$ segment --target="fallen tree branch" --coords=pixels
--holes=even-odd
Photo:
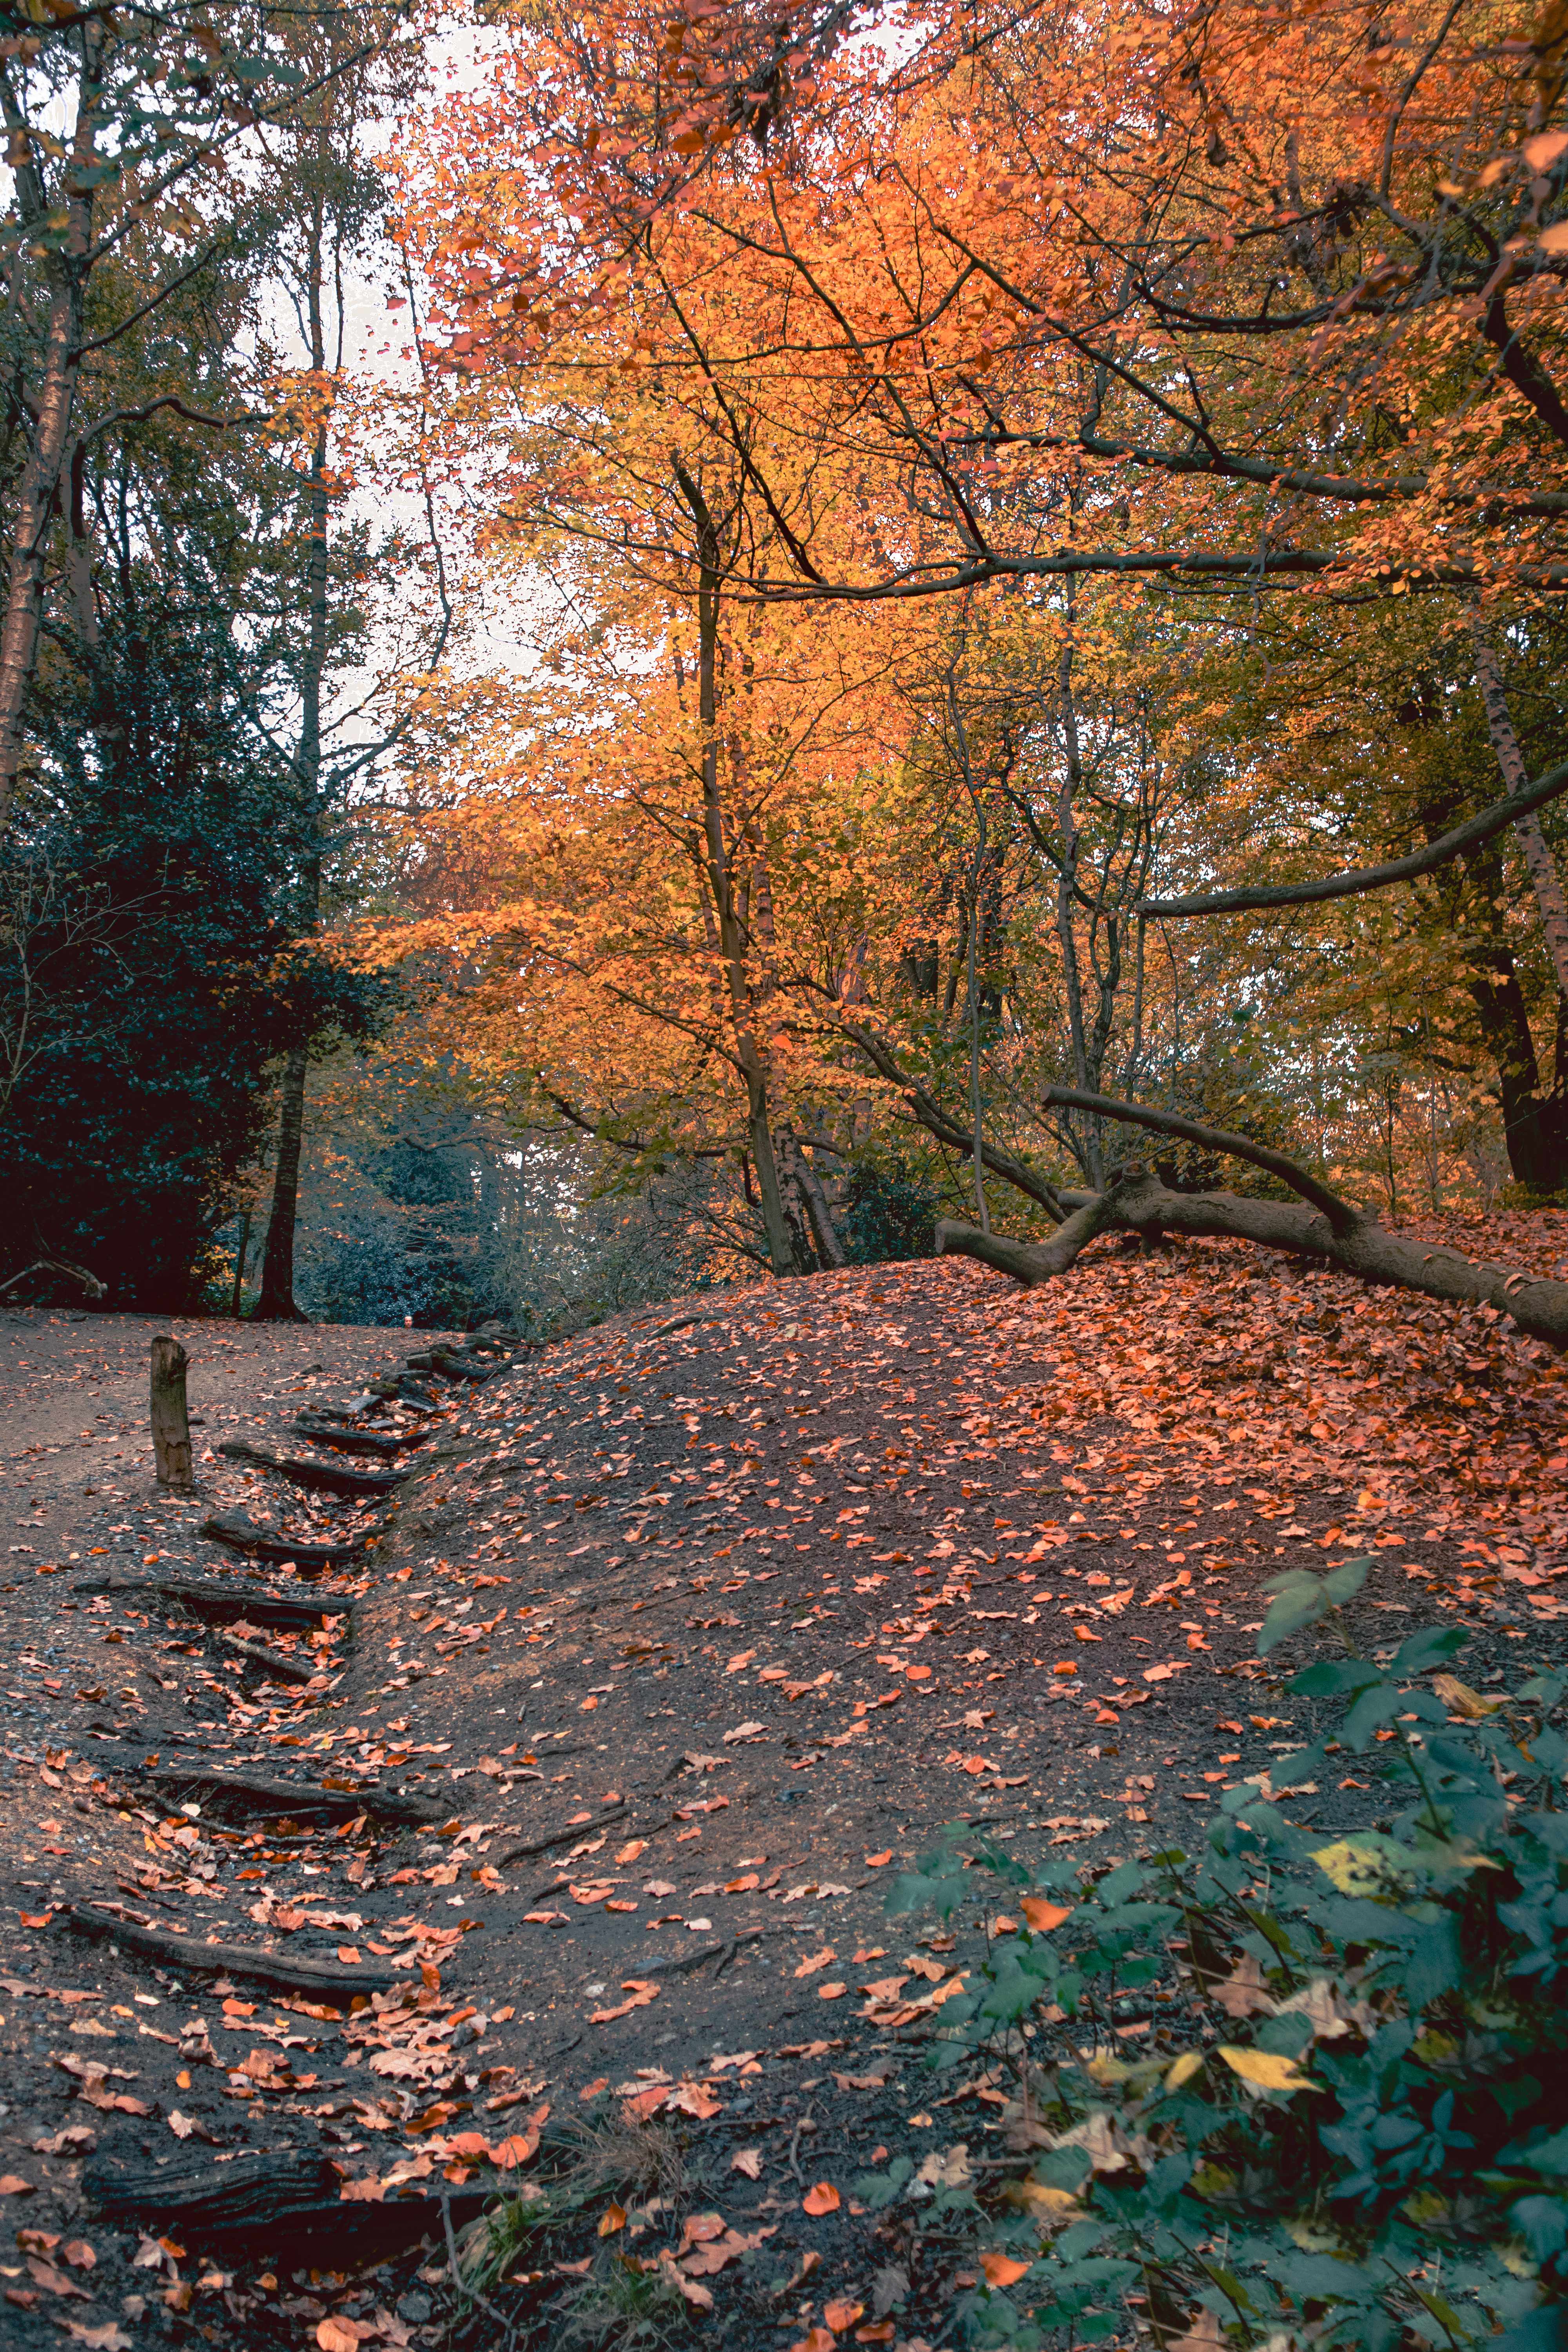
[[[583,1841],[584,1831],[591,1836],[594,1824],[581,1824],[560,1830],[535,1841],[510,1848],[499,1858],[495,1866],[499,1869],[543,1853],[563,1843]],[[600,1818],[608,1821],[615,1812],[625,1810],[626,1801],[621,1799],[615,1807],[607,1807]],[[575,1752],[557,1750],[552,1753]]]
[[[236,1633],[225,1632],[219,1635],[220,1645],[247,1662],[259,1666],[276,1678],[301,1684],[310,1683],[319,1671],[315,1663],[300,1660],[245,1639]]]
[[[108,1296],[107,1286],[88,1270],[68,1262],[47,1258],[41,1258],[0,1284],[0,1294],[26,1280],[32,1274],[43,1271],[63,1274],[82,1286],[90,1298],[102,1299]]]
[[[1328,1263],[1371,1283],[1405,1288],[1447,1303],[1490,1306],[1511,1318],[1521,1330],[1561,1351],[1568,1351],[1568,1282],[1542,1279],[1440,1248],[1427,1249],[1386,1232],[1373,1214],[1363,1213],[1346,1232],[1310,1208],[1224,1192],[1182,1193],[1168,1189],[1152,1176],[1136,1172],[1108,1189],[1101,1229],[1241,1240]],[[944,1222],[939,1230],[941,1248],[974,1257],[1029,1285],[1066,1269],[1039,1265],[1030,1245],[1006,1243],[960,1224]]]
[[[934,1243],[938,1255],[951,1250],[973,1257],[1030,1286],[1068,1271],[1089,1241],[1117,1219],[1110,1200],[1096,1194],[1068,1216],[1050,1241],[1041,1244],[1020,1244],[950,1220],[938,1221]]]
[[[1546,803],[1568,792],[1568,761],[1545,772],[1523,790],[1510,794],[1419,850],[1366,869],[1349,869],[1306,883],[1252,887],[1140,902],[1135,911],[1144,918],[1169,918],[1318,904],[1384,888],[1433,871],[1469,848],[1479,846]]]
[[[1128,1104],[1096,1093],[1052,1087],[1044,1098],[1047,1106],[1067,1106],[1187,1140],[1214,1152],[1243,1159],[1278,1177],[1326,1216],[1334,1229],[1347,1231],[1363,1220],[1361,1212],[1287,1156],[1236,1134],[1210,1129],[1174,1112]]]
[[[347,1563],[360,1547],[363,1538],[343,1544],[295,1540],[256,1524],[242,1514],[211,1517],[202,1525],[201,1533],[231,1548],[260,1558],[292,1560],[298,1568],[327,1569]]]
[[[216,1450],[225,1458],[260,1465],[300,1486],[348,1496],[384,1496],[415,1475],[413,1467],[384,1470],[364,1470],[343,1464],[327,1464],[276,1454],[240,1439],[224,1442]]]
[[[229,1772],[182,1759],[142,1767],[153,1780],[168,1786],[196,1786],[271,1815],[324,1814],[336,1818],[351,1818],[362,1812],[400,1824],[416,1826],[437,1823],[446,1817],[444,1808],[429,1800],[374,1786],[335,1789]]]
[[[132,1574],[88,1578],[73,1585],[74,1591],[97,1594],[129,1591],[152,1591],[180,1602],[192,1612],[219,1619],[246,1620],[284,1630],[319,1630],[324,1618],[351,1614],[358,1596],[335,1596],[308,1602],[279,1595],[208,1580]]]

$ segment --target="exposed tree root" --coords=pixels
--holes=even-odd
[[[72,1904],[64,1916],[69,1926],[82,1936],[109,1941],[183,1971],[243,1977],[320,1995],[351,1995],[355,1991],[387,1990],[410,1980],[374,1959],[358,1964],[319,1961],[261,1952],[244,1946],[205,1941],[197,1937],[138,1925],[98,1906]]]

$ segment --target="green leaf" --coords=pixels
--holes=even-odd
[[[1396,1654],[1389,1671],[1395,1678],[1408,1678],[1454,1656],[1466,1645],[1469,1635],[1464,1628],[1426,1628],[1405,1643]]]
[[[1404,1990],[1412,2012],[1419,2011],[1452,1990],[1460,1980],[1462,1965],[1458,1917],[1448,1912],[1426,1930],[1411,1953],[1404,1975]]]
[[[1321,1661],[1295,1675],[1286,1687],[1292,1696],[1340,1696],[1382,1679],[1381,1670],[1366,1659],[1354,1659]]]
[[[1363,1690],[1345,1717],[1340,1735],[1345,1744],[1360,1752],[1370,1744],[1373,1732],[1407,1706],[1407,1696],[1392,1684],[1384,1682]]]
[[[1343,1563],[1323,1579],[1323,1590],[1331,1604],[1337,1607],[1352,1598],[1360,1591],[1375,1562],[1372,1556],[1363,1556]]]

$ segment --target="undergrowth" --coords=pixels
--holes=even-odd
[[[1294,1693],[1345,1701],[1337,1743],[1326,1737],[1226,1794],[1201,1854],[1169,1850],[1080,1887],[1068,1863],[1038,1872],[956,1830],[890,1893],[889,1908],[952,1910],[973,1893],[973,1864],[995,1874],[1017,1911],[943,2019],[930,2063],[942,2071],[985,2058],[1012,2086],[1005,2136],[1020,2162],[999,2194],[963,2179],[922,2181],[907,2157],[851,2188],[874,2210],[916,2198],[923,2222],[975,2229],[984,2276],[958,2316],[977,2347],[1151,2340],[1166,2352],[1387,2352],[1421,2346],[1545,2352],[1568,2341],[1568,1848],[1562,1676],[1539,1675],[1505,1699],[1482,1698],[1444,1670],[1467,1637],[1458,1630],[1417,1633],[1384,1671],[1354,1652],[1339,1614],[1372,1563],[1356,1560],[1322,1580],[1294,1572],[1279,1580],[1258,1648],[1325,1618],[1338,1626],[1347,1654],[1295,1676]],[[1317,1837],[1289,1822],[1270,1799],[1324,1772],[1334,1746],[1360,1756],[1398,1812],[1389,1828]],[[1149,1995],[1146,2053],[1134,2055],[1121,2017],[1138,1988]]]

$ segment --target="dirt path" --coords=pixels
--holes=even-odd
[[[342,1574],[268,1580],[322,1619],[258,1637],[298,1669],[292,1684],[129,1578],[197,1573],[242,1606],[263,1588],[198,1532],[214,1502],[300,1536],[368,1526],[369,1505],[302,1506],[279,1482],[214,1462],[197,1507],[81,1497],[75,1576],[17,1575],[6,1597],[12,1737],[5,1765],[10,2032],[3,2166],[26,2221],[95,2251],[87,2289],[56,2260],[8,2289],[19,2345],[54,2343],[57,2312],[141,2342],[151,2322],[224,2346],[446,2343],[457,2320],[495,2344],[499,2322],[453,2297],[448,2244],[502,2176],[544,2165],[555,2219],[519,2232],[490,2285],[506,2320],[539,2342],[587,2297],[665,2294],[655,2318],[679,2335],[682,2308],[761,2344],[867,2327],[870,2343],[938,2344],[973,2279],[963,2230],[919,2231],[920,2178],[884,2211],[874,2181],[902,2153],[940,2186],[1002,2158],[1005,2064],[934,2075],[948,1992],[979,1979],[1000,1897],[986,1874],[951,1921],[887,1916],[882,1889],[948,1823],[963,1844],[1094,1874],[1198,1835],[1217,1796],[1310,1735],[1313,1710],[1281,1687],[1317,1637],[1259,1663],[1253,1640],[1275,1570],[1374,1557],[1353,1621],[1373,1652],[1439,1615],[1472,1626],[1464,1673],[1485,1686],[1562,1655],[1568,1529],[1568,1393],[1561,1369],[1488,1319],[1363,1292],[1341,1276],[1262,1277],[1251,1253],[1205,1244],[1146,1256],[1099,1248],[1060,1288],[1027,1295],[954,1263],[852,1272],[622,1321],[449,1394],[372,1548]],[[258,1362],[222,1402],[236,1419],[282,1413],[333,1387],[322,1333]],[[200,1964],[212,1942],[361,1973],[367,2008]],[[193,2177],[272,2205],[274,2219],[216,2237],[157,2184]],[[68,1933],[69,1906],[91,1900],[191,1945],[142,1956]],[[1330,1828],[1365,1818],[1355,1773],[1291,1799],[1294,1817]],[[214,1769],[289,1783],[297,1794],[248,1802],[209,1778]],[[1157,2048],[1167,2027],[1144,1999],[1119,2028]],[[612,2206],[637,2262],[606,2270]],[[342,1399],[364,1358],[334,1366]]]
[[[404,1334],[370,1328],[199,1321],[38,1309],[0,1314],[0,1513],[4,1557],[26,1561],[69,1557],[78,1523],[89,1507],[151,1489],[152,1465],[148,1426],[148,1349],[153,1336],[172,1331],[191,1357],[188,1390],[198,1457],[242,1424],[268,1419],[283,1405],[316,1391],[334,1395],[400,1359]]]

